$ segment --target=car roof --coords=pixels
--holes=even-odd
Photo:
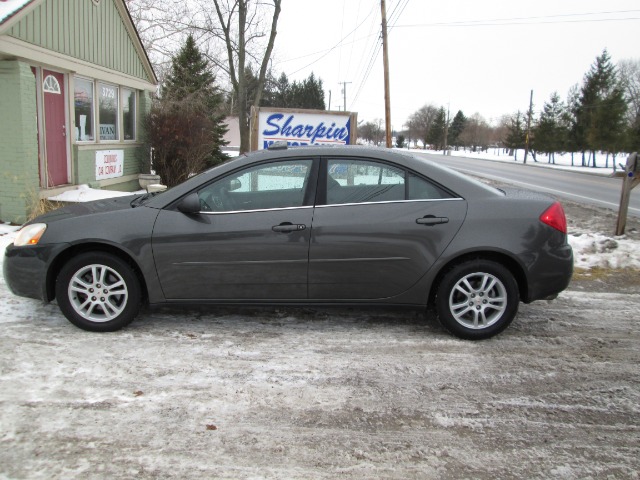
[[[351,158],[357,158],[388,161],[409,169],[426,176],[463,197],[480,197],[502,195],[499,191],[484,184],[459,173],[446,166],[446,157],[443,156],[443,162],[439,163],[408,151],[399,149],[389,149],[371,146],[355,145],[318,145],[259,150],[247,153],[231,159],[176,186],[162,194],[153,198],[145,205],[155,208],[163,208],[182,196],[199,187],[202,183],[240,168],[270,160],[306,157],[332,157],[347,156]]]

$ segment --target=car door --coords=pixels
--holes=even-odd
[[[196,214],[185,214],[175,209],[165,209],[159,214],[153,233],[153,249],[158,275],[166,298],[170,300],[194,299],[203,300],[222,300],[307,299],[308,250],[318,165],[309,159],[270,162],[248,167],[205,185],[197,191],[202,211]]]
[[[318,188],[322,189],[315,211],[311,235],[309,274],[309,299],[356,300],[390,298],[401,294],[415,284],[430,268],[459,230],[466,214],[466,202],[426,179],[396,166],[367,159],[323,159]]]

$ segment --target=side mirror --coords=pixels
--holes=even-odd
[[[188,214],[195,214],[201,212],[200,200],[197,193],[194,192],[188,195],[181,200],[177,205],[178,210],[183,213]]]
[[[234,191],[240,189],[242,185],[240,180],[238,179],[232,179],[229,183],[229,191]]]

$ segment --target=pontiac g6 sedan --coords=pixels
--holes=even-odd
[[[569,285],[574,257],[567,242],[565,214],[560,204],[545,195],[517,190],[492,188],[425,159],[396,151],[361,147],[308,147],[266,150],[245,155],[214,168],[160,194],[137,195],[68,206],[36,218],[24,226],[5,253],[4,276],[13,294],[50,301],[55,299],[63,313],[75,326],[92,331],[115,331],[135,319],[141,304],[312,305],[391,306],[423,309],[433,304],[442,325],[455,336],[468,339],[486,339],[504,330],[515,317],[519,303],[553,298]]]

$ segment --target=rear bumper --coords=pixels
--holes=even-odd
[[[12,293],[19,296],[49,301],[47,290],[47,277],[51,263],[58,253],[66,248],[69,244],[55,244],[17,247],[12,244],[6,248],[3,265],[3,273],[6,284]]]
[[[573,254],[571,246],[567,244],[549,251],[542,253],[529,273],[529,282],[527,296],[523,300],[526,304],[536,300],[549,299],[553,299],[561,292],[567,288],[571,280],[573,272]]]

